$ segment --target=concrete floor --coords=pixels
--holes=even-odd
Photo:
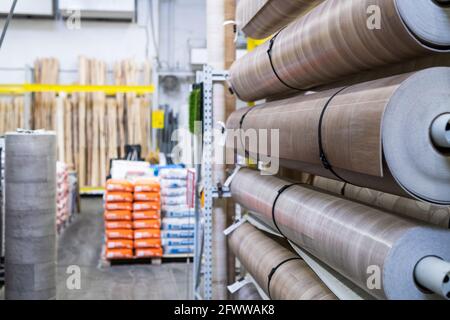
[[[101,202],[100,198],[87,198],[82,200],[82,212],[62,234],[59,239],[58,258],[57,289],[58,299],[163,299],[190,299],[191,292],[190,288],[192,264],[182,263],[164,263],[160,265],[138,264],[112,266],[99,268],[99,262],[103,240],[103,218]],[[73,265],[79,266],[81,271],[81,290],[69,290],[66,284],[68,277],[67,268]]]

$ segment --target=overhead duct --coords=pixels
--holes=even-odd
[[[388,1],[382,0],[329,0],[319,5],[304,16],[297,19],[284,29],[272,40],[260,46],[237,61],[230,70],[230,81],[235,93],[244,101],[255,101],[282,93],[305,91],[311,88],[330,83],[361,72],[375,69],[391,64],[407,61],[437,52],[448,52],[450,48],[450,7],[433,0],[423,0],[419,1],[401,0]]]
[[[436,118],[449,113],[448,94],[450,90],[450,68],[443,67],[428,69],[411,74],[407,74],[308,95],[297,96],[286,100],[270,102],[248,110],[242,108],[231,115],[227,123],[227,128],[240,130],[229,130],[228,144],[237,136],[237,143],[232,146],[242,154],[249,154],[252,158],[266,161],[271,157],[279,159],[282,166],[364,187],[402,196],[411,196],[430,203],[445,205],[450,204],[450,160],[448,148],[440,146],[430,135],[430,131]],[[245,143],[245,151],[243,147],[248,129],[255,130],[260,133],[259,129],[279,130],[279,154],[275,154],[276,148],[271,146],[266,150],[258,149],[258,143]]]
[[[450,261],[450,231],[407,220],[371,207],[332,195],[316,191],[305,186],[295,185],[284,188],[291,183],[271,176],[263,176],[259,172],[242,168],[235,176],[231,184],[231,189],[234,199],[252,212],[262,221],[275,229],[279,230],[281,234],[343,275],[373,296],[382,299],[434,299],[438,296],[420,288],[415,279],[415,269],[421,260],[428,257],[438,257],[445,261]],[[441,284],[446,280],[442,272]]]
[[[300,16],[304,14],[322,2],[324,0],[240,0],[237,7],[236,14],[236,18],[238,26],[246,36],[256,39],[263,39],[273,34]]]
[[[296,255],[249,224],[245,223],[229,234],[229,244],[231,249],[235,254],[241,263],[270,298],[274,300],[332,300],[336,298],[332,292],[328,289],[308,266]]]
[[[5,298],[15,300],[47,300],[56,298],[56,156],[56,134],[47,132],[31,132],[29,133],[7,133],[6,140],[5,189],[6,225],[5,286]]]

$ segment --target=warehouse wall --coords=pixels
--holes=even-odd
[[[20,70],[5,70],[5,68],[22,68],[26,65],[32,65],[37,57],[53,56],[59,59],[62,69],[76,69],[78,55],[85,55],[104,60],[109,63],[126,58],[131,58],[141,61],[146,60],[146,46],[147,36],[144,27],[148,20],[146,15],[148,11],[146,0],[138,0],[138,23],[94,21],[82,21],[80,30],[72,30],[68,28],[65,21],[15,18],[10,25],[8,33],[0,53],[0,83],[22,83],[25,79],[24,72]],[[205,47],[205,0],[160,0],[160,42],[159,46],[161,69],[191,70],[189,47]],[[162,89],[160,95],[160,104],[168,103],[176,108],[185,103],[188,87],[186,83],[180,87],[180,91],[166,94]],[[76,81],[77,77],[76,73],[62,73],[61,82],[67,82]],[[149,57],[156,56],[150,31],[148,35]],[[2,27],[5,20],[0,20]]]

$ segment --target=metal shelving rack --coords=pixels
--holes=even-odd
[[[341,300],[373,300],[374,298],[361,289],[359,288],[350,281],[332,269],[309,253],[292,242],[288,240],[288,242],[292,248],[314,272],[331,291]],[[247,222],[260,230],[273,235],[277,237],[284,238],[281,234],[255,217],[252,212],[247,212],[240,221],[236,222],[236,224]],[[266,300],[266,296],[262,294],[264,292],[257,282],[249,275],[247,275],[250,281],[255,285],[262,297]]]
[[[197,72],[196,77],[197,83],[202,83],[203,93],[203,154],[202,169],[199,165],[196,173],[201,174],[203,168],[202,180],[204,195],[203,222],[203,229],[201,223],[200,206],[196,204],[196,220],[195,241],[194,264],[194,282],[193,287],[195,299],[203,299],[208,300],[212,299],[212,225],[213,199],[218,196],[217,188],[214,184],[213,175],[213,129],[214,125],[213,118],[213,84],[219,82],[225,82],[229,72],[214,70],[211,66],[205,65],[202,71]],[[203,230],[203,249],[200,235]],[[203,272],[203,282],[201,278],[201,267]],[[203,292],[201,292],[201,282],[203,285]],[[197,192],[196,197],[200,197]]]
[[[218,187],[214,185],[213,174],[213,129],[214,125],[213,118],[213,86],[215,82],[225,82],[229,73],[225,71],[216,71],[211,66],[205,65],[202,71],[196,73],[196,83],[202,84],[203,94],[203,136],[202,165],[197,164],[196,171],[202,177],[197,179],[197,184],[202,181],[204,196],[204,209],[200,207],[199,193],[196,191],[196,202],[195,211],[196,221],[195,236],[193,290],[194,299],[203,299],[208,300],[212,299],[212,219],[214,198],[231,196],[229,190],[222,190],[218,193]],[[325,283],[340,299],[357,300],[370,298],[363,292],[315,258],[308,253],[291,242],[289,242],[293,248]],[[282,237],[279,233],[253,217],[252,213],[247,213],[242,218],[261,230]],[[260,293],[265,293],[250,275],[249,280],[254,283]],[[263,294],[264,299],[268,298]]]

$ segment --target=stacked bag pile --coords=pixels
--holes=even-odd
[[[70,218],[69,197],[70,192],[69,185],[69,175],[68,168],[66,164],[58,161],[56,166],[57,174],[57,194],[56,198],[57,204],[56,221],[58,233],[65,224]]]
[[[135,182],[134,191],[133,218],[134,238],[135,258],[147,258],[162,257],[163,252],[161,245],[161,234],[160,230],[161,226],[161,208],[160,183],[155,179],[143,179]]]
[[[134,257],[133,251],[134,245],[133,221],[132,217],[133,201],[133,184],[127,180],[111,179],[106,182],[105,205],[105,211],[104,215],[105,221],[105,225],[106,247],[105,256],[107,260],[116,259],[129,259]]]
[[[161,192],[162,212],[163,216],[162,223],[162,242],[165,255],[185,255],[192,254],[194,249],[194,233],[195,223],[193,210],[188,207],[186,194],[187,188],[187,170],[182,168],[161,168],[159,172],[161,187]]]

